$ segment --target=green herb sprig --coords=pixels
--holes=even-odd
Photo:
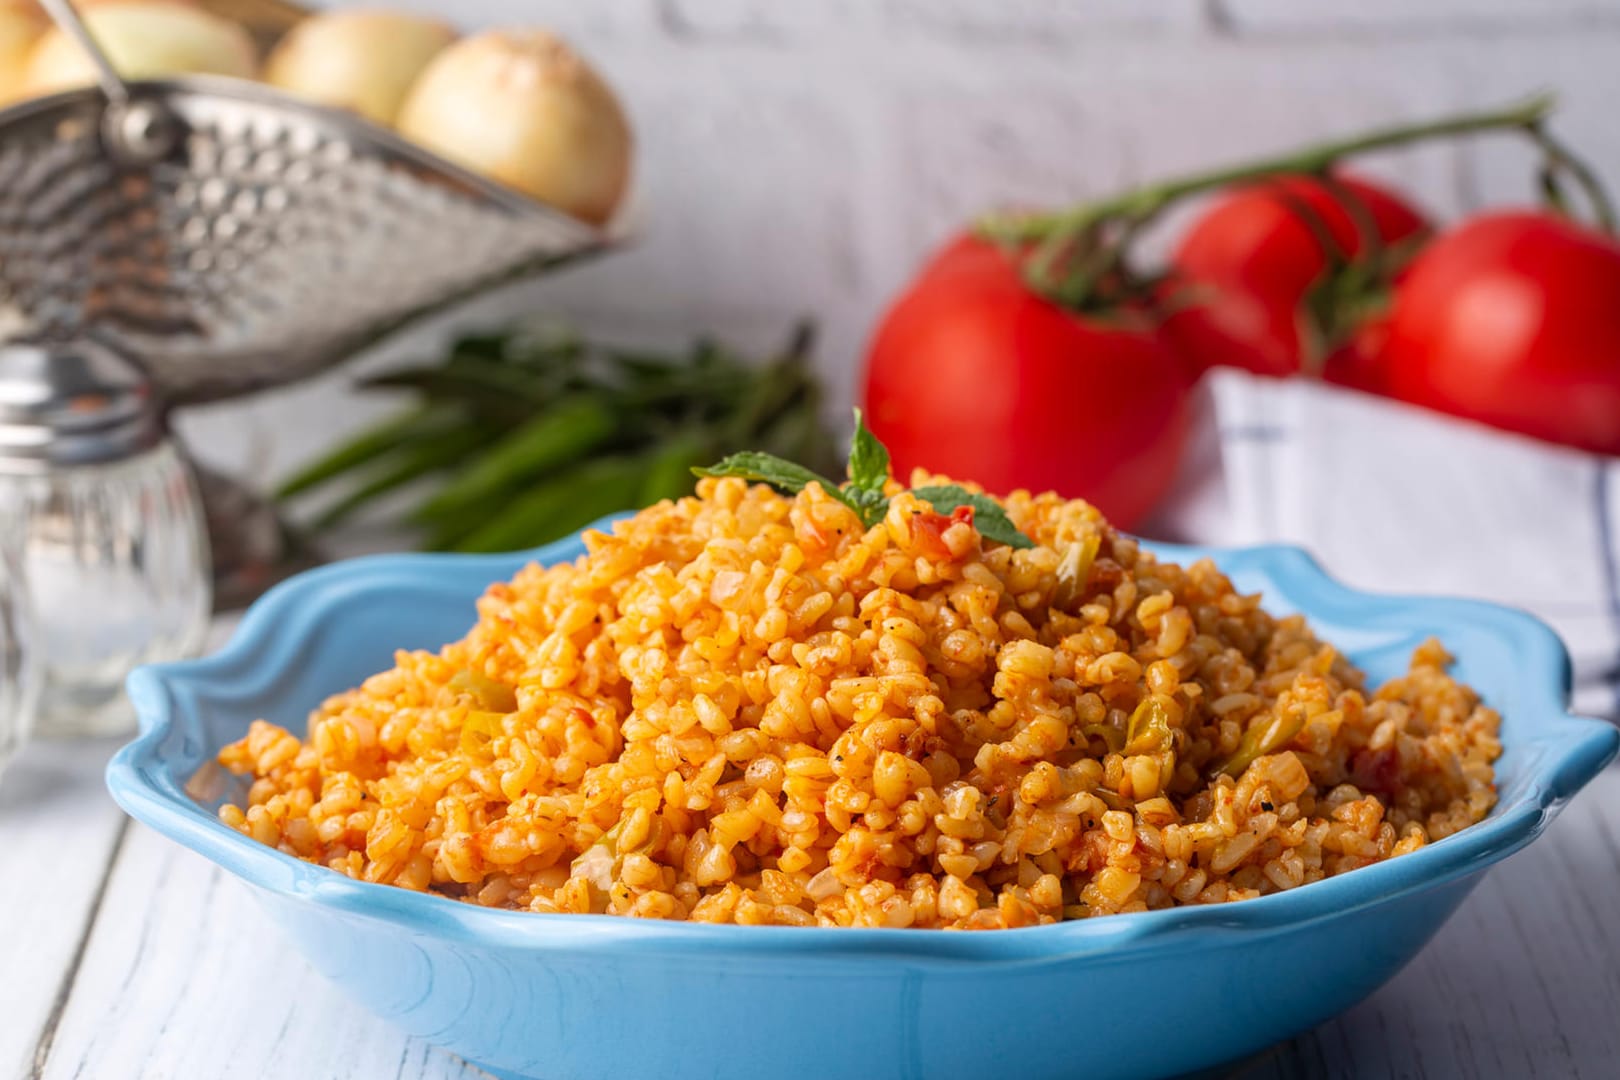
[[[884,491],[890,475],[890,456],[886,448],[865,425],[860,409],[855,409],[855,427],[848,463],[848,480],[842,485],[804,466],[766,452],[754,451],[731,454],[712,466],[692,469],[697,476],[734,477],[764,483],[790,493],[797,493],[812,483],[853,510],[868,529],[883,520],[891,501]],[[910,489],[912,495],[931,506],[935,513],[948,514],[963,506],[973,508],[975,526],[985,539],[1017,548],[1031,548],[1034,541],[1017,529],[998,502],[987,496],[950,483]]]

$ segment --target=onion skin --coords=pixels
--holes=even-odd
[[[0,0],[0,108],[22,97],[22,73],[30,52],[37,41],[51,25],[41,10],[31,2],[7,2]]]
[[[322,13],[301,21],[278,43],[265,64],[264,79],[269,84],[322,105],[345,109],[383,126],[392,124],[410,87],[434,56],[456,39],[455,30],[441,21],[411,14],[371,10],[348,10]]]
[[[468,37],[441,51],[417,80],[401,109],[397,127],[403,136],[447,158],[590,223],[600,225],[610,220],[628,185],[633,136],[617,96],[595,70],[558,37],[541,30],[499,30]]]
[[[251,37],[242,27],[178,0],[104,0],[81,11],[84,20],[121,75],[131,80],[190,74],[213,74],[252,79],[257,71],[257,53]],[[29,96],[47,94],[94,83],[96,74],[91,59],[62,31],[52,26],[31,50],[22,80],[22,91]]]

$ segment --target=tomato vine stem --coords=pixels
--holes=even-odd
[[[1395,125],[1347,138],[1324,142],[1298,151],[1201,172],[1127,191],[1107,198],[1049,212],[998,214],[982,219],[980,229],[988,237],[1005,242],[1026,243],[1046,240],[1056,235],[1074,235],[1107,221],[1128,221],[1140,227],[1179,199],[1235,183],[1284,174],[1322,174],[1347,156],[1408,145],[1422,140],[1500,130],[1522,130],[1550,150],[1542,125],[1555,105],[1552,95],[1544,94],[1505,108],[1460,114],[1424,122]],[[1591,172],[1564,151],[1557,158],[1590,193]],[[1605,199],[1598,198],[1594,211],[1607,222],[1614,216]]]
[[[1590,165],[1572,152],[1567,145],[1553,136],[1541,122],[1526,125],[1527,134],[1542,148],[1549,169],[1554,172],[1562,168],[1580,188],[1600,229],[1611,236],[1617,232],[1617,217],[1615,207],[1607,191]]]

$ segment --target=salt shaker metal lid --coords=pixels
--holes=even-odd
[[[0,343],[0,473],[36,473],[56,468],[107,463],[130,457],[162,442],[163,428],[150,383],[139,367],[125,356],[91,339],[68,341],[16,341]]]

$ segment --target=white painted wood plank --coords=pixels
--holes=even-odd
[[[105,899],[43,1074],[45,1080],[253,1076],[265,1080],[379,1080],[487,1080],[486,1075],[445,1053],[408,1038],[344,998],[289,947],[243,886],[207,861],[136,824],[114,865]]]
[[[419,1080],[476,1080],[481,1072],[400,1033],[347,1001],[286,947],[242,886],[199,858],[137,825],[121,852],[44,1075],[48,1079],[253,1075],[265,1079],[404,1077]],[[1297,1077],[1501,1075],[1604,1078],[1620,1055],[1620,926],[1609,899],[1620,889],[1620,767],[1607,772],[1569,808],[1544,839],[1492,872],[1419,960],[1372,998],[1343,1016],[1237,1070],[1244,1080]]]
[[[0,1007],[0,1077],[25,1077],[32,1067],[36,1049],[54,1011],[87,930],[109,860],[126,821],[102,786],[101,774],[116,742],[38,742],[26,748],[0,778]]]

